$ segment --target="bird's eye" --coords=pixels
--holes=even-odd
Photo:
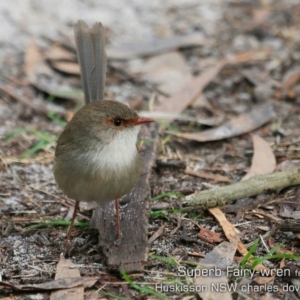
[[[122,124],[122,120],[119,118],[115,118],[113,121],[115,126],[120,126]]]

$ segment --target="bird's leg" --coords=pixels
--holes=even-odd
[[[116,217],[117,234],[117,237],[120,238],[121,234],[120,216],[120,212],[119,199],[115,199],[115,203]]]
[[[79,201],[76,201],[74,208],[73,215],[71,221],[71,222],[67,236],[67,244],[70,244],[71,236],[74,224],[74,223],[76,216],[79,205]]]

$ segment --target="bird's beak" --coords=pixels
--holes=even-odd
[[[134,119],[133,125],[138,125],[148,123],[154,122],[155,121],[151,118],[139,117],[135,120]]]

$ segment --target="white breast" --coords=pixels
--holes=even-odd
[[[89,164],[92,165],[95,172],[99,170],[109,170],[118,172],[121,169],[131,164],[136,157],[137,153],[136,143],[139,130],[139,126],[135,126],[131,128],[120,132],[113,141],[106,145],[97,149],[95,149],[93,155],[89,155]]]

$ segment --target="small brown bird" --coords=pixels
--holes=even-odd
[[[94,201],[102,205],[115,199],[116,203],[118,236],[120,234],[120,225],[117,199],[130,192],[139,179],[142,169],[142,162],[136,147],[138,131],[141,124],[153,122],[152,119],[139,117],[137,113],[124,104],[111,100],[103,100],[104,86],[106,71],[106,57],[104,49],[104,33],[101,23],[96,23],[90,30],[84,21],[79,21],[75,26],[75,37],[86,101],[86,105],[77,112],[65,128],[59,138],[56,146],[54,164],[54,176],[57,183],[66,195],[76,201],[76,205],[68,234],[67,240],[70,241],[71,232],[78,207],[79,201]]]

